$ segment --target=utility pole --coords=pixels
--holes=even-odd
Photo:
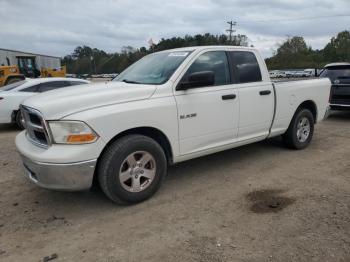
[[[230,25],[230,28],[227,30],[225,31],[229,32],[229,41],[232,42],[232,34],[237,31],[232,28],[237,25],[237,22],[235,21],[228,21],[230,22],[226,22]]]

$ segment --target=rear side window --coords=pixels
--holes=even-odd
[[[254,53],[247,51],[233,51],[228,53],[230,53],[230,61],[232,65],[233,70],[234,82],[237,83],[246,83],[257,82],[262,81],[262,77],[259,65]]]
[[[39,88],[39,92],[48,92],[46,91],[54,90],[60,88],[69,86],[69,83],[66,81],[50,81],[52,82],[41,83]]]
[[[79,85],[86,84],[88,83],[76,81],[69,81],[70,86],[74,86]]]
[[[19,91],[22,92],[39,92],[39,89],[38,91],[40,84],[36,85],[34,85],[27,88],[25,88]]]

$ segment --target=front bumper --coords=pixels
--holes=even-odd
[[[32,160],[22,155],[21,156],[25,172],[26,177],[37,185],[41,187],[54,190],[71,191],[76,191],[85,190],[90,188],[92,184],[94,172],[97,160],[93,160],[81,162],[63,164],[59,164],[38,162]]]
[[[67,191],[77,191],[89,189],[92,185],[95,168],[97,164],[97,160],[104,146],[104,142],[100,139],[94,143],[83,145],[54,145],[48,148],[41,148],[31,143],[27,138],[24,131],[16,136],[16,147],[21,157],[25,170],[26,177],[39,186],[49,189]]]

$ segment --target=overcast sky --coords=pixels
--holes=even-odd
[[[135,1],[129,0],[46,0],[0,0],[0,48],[13,49],[62,56],[71,53],[77,45],[86,45],[110,52],[120,51],[121,47],[129,45],[135,47],[148,46],[147,41],[151,38],[157,40],[174,36],[183,36],[187,34],[199,34],[208,32],[214,34],[223,34],[229,25],[225,21],[233,20],[238,22],[237,33],[246,34],[249,38],[249,42],[260,50],[265,57],[270,56],[280,42],[288,36],[301,35],[314,48],[323,48],[330,38],[343,30],[350,30],[350,0],[216,0],[180,0],[172,1],[150,0]]]

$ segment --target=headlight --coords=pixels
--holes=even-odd
[[[95,142],[98,138],[98,136],[88,125],[83,122],[77,121],[49,121],[49,126],[53,137],[54,143],[59,144],[84,144],[91,143]]]

